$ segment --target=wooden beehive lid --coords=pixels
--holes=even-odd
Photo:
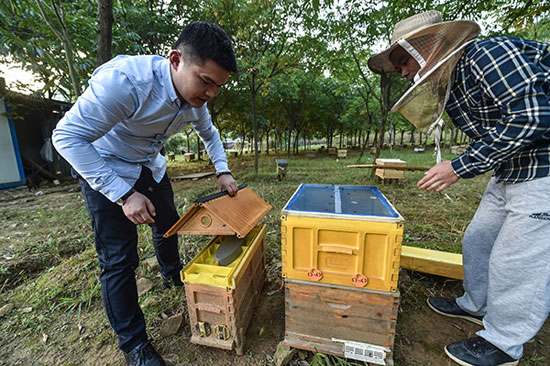
[[[233,197],[229,196],[225,191],[197,199],[193,205],[163,236],[167,237],[177,234],[228,235],[235,235],[240,238],[245,237],[254,227],[273,207],[266,202],[253,191],[244,183],[239,188],[238,194]]]
[[[378,165],[386,167],[403,167],[407,166],[407,162],[400,159],[382,159],[380,158],[375,160],[376,165]]]

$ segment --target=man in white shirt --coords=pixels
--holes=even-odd
[[[109,320],[119,339],[119,347],[124,351],[128,365],[165,365],[151,344],[146,332],[143,314],[139,306],[134,272],[139,262],[137,251],[137,224],[148,224],[152,229],[154,246],[165,286],[182,285],[178,275],[182,267],[178,252],[177,236],[166,238],[161,237],[179,218],[174,204],[172,187],[166,172],[166,159],[159,153],[168,138],[190,124],[201,138],[216,169],[219,189],[235,195],[238,189],[229,169],[221,140],[207,110],[206,102],[215,97],[226,82],[231,72],[237,72],[237,65],[230,39],[222,28],[210,23],[194,22],[185,27],[167,59],[159,56],[119,56],[95,70],[84,93],[58,124],[52,135],[54,145],[59,152],[72,166],[78,178],[94,230],[96,247],[101,270],[100,275],[104,304]]]

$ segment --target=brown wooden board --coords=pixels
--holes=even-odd
[[[237,354],[242,355],[244,351],[245,334],[255,308],[259,301],[266,275],[265,262],[265,238],[261,237],[261,244],[254,247],[254,251],[250,256],[250,261],[236,274],[235,288],[226,288],[197,283],[185,282],[185,287],[191,332],[191,342],[203,345],[230,350],[235,350]],[[226,327],[228,331],[228,338],[224,340],[219,338],[214,330],[219,325]],[[207,323],[211,333],[206,336],[200,332],[199,322]]]
[[[340,286],[285,279],[285,344],[292,347],[344,356],[344,343],[332,340],[336,339],[384,347],[389,350],[386,355],[385,365],[393,365],[392,354],[400,297],[400,293],[374,291]]]
[[[184,175],[182,175],[169,178],[172,180],[177,180],[194,179],[198,179],[215,175],[215,172],[205,172],[201,173],[196,173]]]
[[[245,237],[260,220],[271,210],[272,206],[265,201],[247,186],[243,186],[233,198],[225,193],[214,194],[212,199],[197,201],[191,207],[163,236],[168,237],[177,233],[181,235],[186,234],[221,235],[235,235],[240,238]]]

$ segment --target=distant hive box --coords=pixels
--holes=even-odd
[[[403,219],[376,187],[303,184],[297,190],[282,210],[281,219],[282,272],[284,278],[355,287],[383,291],[396,292],[403,231]]]
[[[347,150],[345,149],[339,149],[337,153],[337,156],[340,158],[347,158]]]
[[[184,160],[186,161],[190,161],[195,159],[195,154],[193,153],[185,153],[184,156]]]
[[[337,155],[337,148],[333,147],[329,147],[328,150],[328,154],[331,155]]]
[[[276,159],[277,169],[277,179],[280,180],[283,178],[286,178],[286,174],[288,165],[288,161],[284,159]]]
[[[376,166],[381,166],[384,168],[376,168],[376,176],[377,176],[383,179],[400,179],[404,178],[405,170],[400,170],[390,169],[393,167],[407,167],[407,162],[399,159],[376,159]]]
[[[399,292],[393,293],[375,291],[300,281],[285,278],[285,344],[292,347],[318,352],[328,353],[353,359],[367,362],[371,365],[393,365],[393,349],[400,296]]]
[[[235,350],[237,354],[242,355],[244,351],[245,334],[250,322],[254,309],[259,301],[266,274],[265,265],[265,234],[266,230],[264,225],[258,225],[246,235],[242,254],[227,266],[216,266],[215,261],[215,254],[217,247],[221,244],[223,237],[219,236],[214,239],[181,271],[181,277],[184,282],[190,323],[192,343],[230,350]]]

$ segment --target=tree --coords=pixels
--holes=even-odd
[[[112,0],[98,0],[98,47],[96,57],[96,65],[99,66],[112,58],[112,35],[113,13],[113,4]]]

